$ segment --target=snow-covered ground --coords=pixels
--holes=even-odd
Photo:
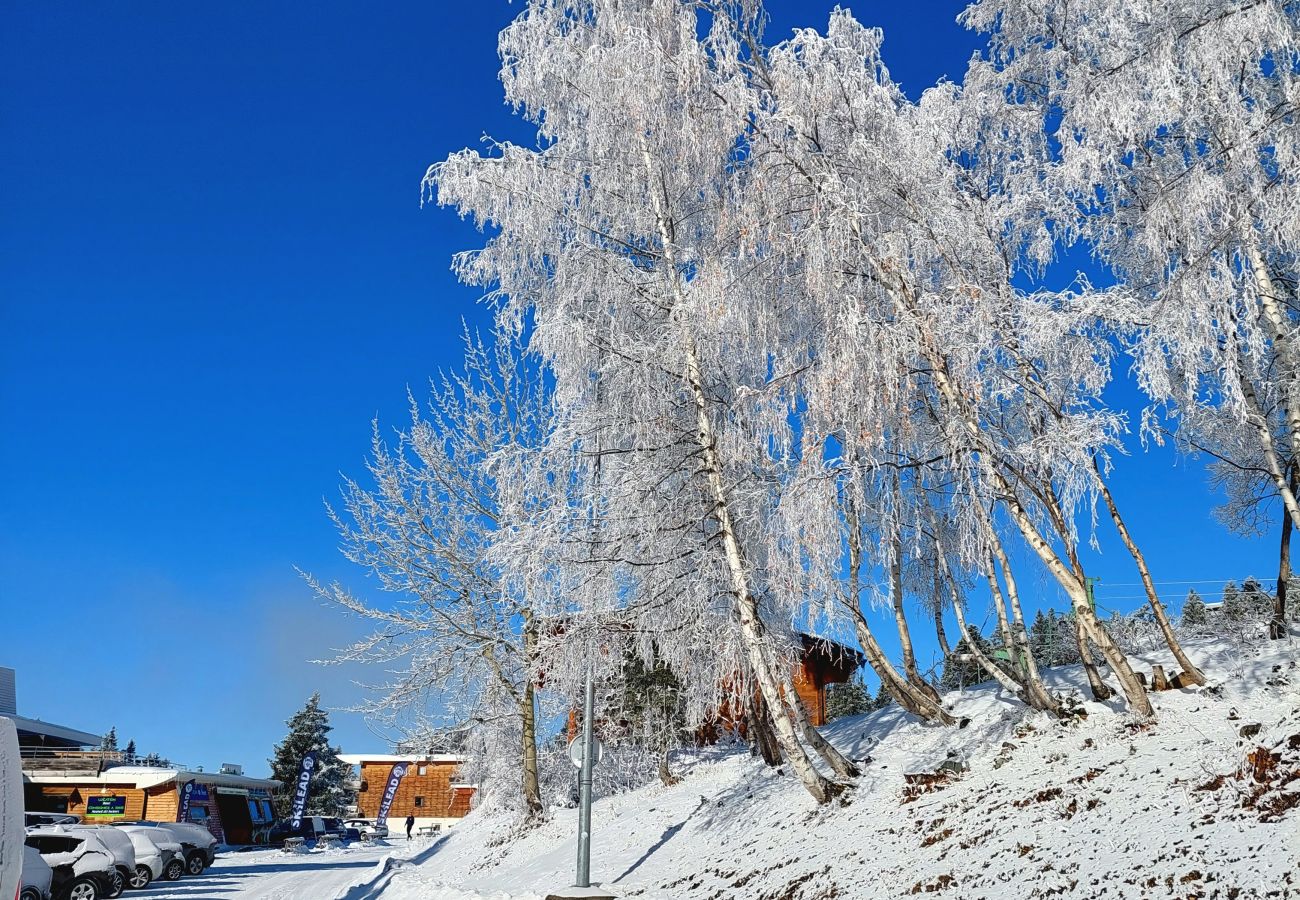
[[[987,685],[946,698],[957,715],[971,719],[964,729],[927,728],[892,709],[836,722],[825,732],[854,758],[867,759],[865,774],[844,802],[818,809],[795,780],[768,769],[744,752],[716,748],[687,762],[684,780],[674,787],[652,786],[595,803],[593,877],[619,896],[681,900],[796,900],[896,897],[913,894],[967,898],[1300,897],[1300,677],[1296,645],[1276,644],[1253,651],[1205,645],[1191,647],[1212,680],[1208,688],[1155,694],[1160,719],[1153,726],[1136,723],[1115,704],[1084,703],[1087,719],[1067,726],[1031,712]],[[509,834],[504,820],[477,811],[415,865],[397,869],[377,891],[387,900],[535,900],[573,881],[575,810],[556,810],[545,825],[523,834]],[[904,775],[933,770],[952,755],[970,767],[964,775],[927,791],[906,785]],[[1056,689],[1077,691],[1085,686],[1079,670],[1050,672]]]
[[[187,876],[176,882],[156,881],[144,890],[131,890],[125,896],[136,900],[207,900],[212,897],[221,900],[367,900],[378,895],[395,870],[428,856],[437,845],[427,840],[416,840],[409,845],[399,838],[388,845],[354,845],[346,848],[289,854],[276,850],[224,851],[202,876]]]

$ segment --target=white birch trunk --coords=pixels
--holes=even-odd
[[[840,753],[832,744],[823,737],[811,723],[802,702],[795,688],[793,678],[787,673],[782,680],[786,699],[799,730],[808,744],[814,748],[825,762],[842,778],[856,778],[860,773],[857,767]]]
[[[1249,263],[1262,311],[1262,316],[1268,324],[1276,355],[1281,364],[1283,383],[1283,413],[1293,458],[1300,459],[1300,360],[1289,333],[1287,320],[1278,299],[1278,292],[1257,244],[1249,238],[1244,242]]]
[[[1103,480],[1095,458],[1092,463],[1096,483],[1111,517],[1122,540],[1136,564],[1152,611],[1168,647],[1186,675],[1197,685],[1204,685],[1206,680],[1202,672],[1188,658],[1175,633],[1159,598],[1152,578],[1143,555],[1131,536],[1108,487]]]
[[[742,639],[753,676],[768,707],[777,740],[787,760],[804,786],[819,803],[827,803],[841,789],[816,769],[799,740],[793,721],[781,700],[779,685],[764,652],[766,637],[756,601],[749,584],[749,577],[723,482],[715,432],[709,413],[697,347],[688,327],[682,327],[686,381],[695,406],[697,427],[695,436],[702,453],[708,494],[714,505],[714,515],[722,540],[724,557],[735,597]],[[671,231],[656,186],[659,182],[649,152],[643,146],[642,155],[663,251],[672,298],[672,316],[682,316],[685,307]]]

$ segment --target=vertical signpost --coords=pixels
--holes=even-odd
[[[589,663],[586,674],[584,709],[582,728],[582,751],[579,787],[580,791],[579,826],[576,887],[590,888],[590,845],[592,786],[595,757],[593,744],[594,692],[594,681],[592,667]]]
[[[593,788],[593,771],[603,755],[603,748],[594,736],[594,674],[590,664],[587,670],[581,735],[570,742],[568,749],[570,761],[579,771],[579,819],[575,886],[571,890],[548,894],[546,900],[570,900],[575,897],[590,900],[614,900],[613,895],[591,884],[590,873],[591,833],[591,812]]]

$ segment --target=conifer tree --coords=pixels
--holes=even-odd
[[[303,709],[287,720],[289,732],[285,739],[275,746],[273,759],[269,760],[273,777],[286,786],[277,796],[275,801],[277,816],[286,816],[291,812],[294,792],[292,788],[296,781],[304,755],[309,751],[316,751],[316,761],[309,787],[305,810],[307,815],[341,815],[352,800],[347,784],[351,773],[350,766],[338,759],[339,748],[330,746],[327,734],[333,729],[329,724],[327,712],[320,707],[320,697],[318,691],[310,697]]]
[[[109,728],[109,731],[102,737],[100,748],[103,751],[118,751],[118,743],[115,726]]]
[[[130,739],[125,747],[124,754],[125,760],[129,763],[134,763],[137,755],[137,749],[134,739]]]
[[[1208,619],[1207,611],[1204,601],[1194,589],[1189,591],[1183,606],[1182,619],[1184,626],[1197,627],[1205,625]]]
[[[844,716],[861,715],[879,707],[858,674],[846,683],[830,685],[827,690],[826,711],[828,720],[832,721]],[[888,697],[887,691],[883,696]]]

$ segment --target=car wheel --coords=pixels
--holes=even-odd
[[[35,887],[29,887],[24,889],[19,896],[19,900],[43,900],[40,893]]]
[[[148,886],[152,880],[152,872],[146,865],[137,865],[134,876],[130,880],[130,886],[134,889],[142,889]]]
[[[205,868],[205,861],[202,854],[196,852],[187,857],[186,868],[189,875],[196,876],[202,874]]]
[[[163,874],[163,878],[168,881],[176,881],[182,878],[185,872],[185,865],[180,859],[172,859],[166,866]]]
[[[104,896],[110,900],[114,900],[123,894],[127,886],[127,880],[120,871],[114,870],[111,881],[111,885],[108,892]]]
[[[81,877],[74,882],[68,894],[68,900],[99,900],[100,894],[96,883],[93,879],[86,877]]]

